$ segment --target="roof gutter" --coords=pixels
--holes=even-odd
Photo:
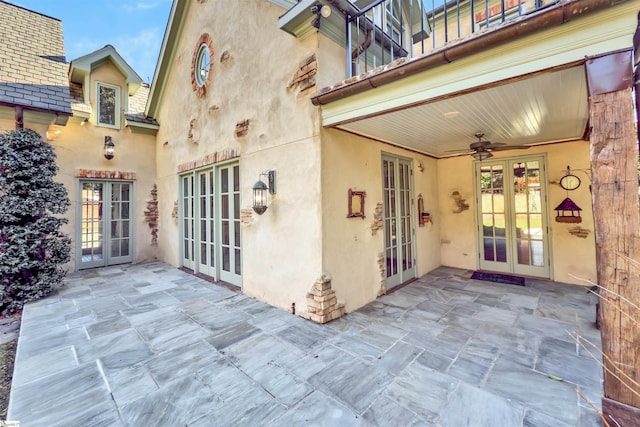
[[[450,46],[444,47],[413,60],[401,59],[394,66],[377,72],[373,70],[370,74],[352,78],[337,86],[326,88],[319,94],[311,98],[312,103],[317,106],[324,105],[398,80],[474,54],[481,50],[490,48],[550,27],[558,26],[582,16],[628,1],[629,0],[571,0],[528,15],[523,19],[517,19],[501,27],[470,37]]]

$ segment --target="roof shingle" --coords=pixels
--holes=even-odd
[[[5,2],[0,0],[0,102],[7,105],[13,105],[67,114],[71,114],[71,102],[67,72],[68,65],[65,59],[62,26],[61,21]]]

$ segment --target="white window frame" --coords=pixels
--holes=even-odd
[[[116,85],[111,84],[102,82],[96,82],[96,103],[95,101],[96,109],[96,126],[111,128],[116,129],[121,129],[121,87]],[[115,90],[115,117],[114,124],[106,123],[100,121],[100,91],[101,87]]]

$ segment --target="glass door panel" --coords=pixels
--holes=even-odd
[[[104,184],[101,182],[89,181],[81,182],[80,210],[81,208],[80,223],[80,268],[85,268],[101,266],[105,265],[104,254],[104,240],[103,233],[104,227],[103,208]]]
[[[543,160],[541,156],[533,157],[477,162],[476,171],[478,198],[479,246],[480,269],[508,272],[549,278],[550,270],[548,262],[547,221]]]
[[[385,256],[386,266],[386,288],[389,289],[405,282],[415,277],[414,234],[414,227],[412,215],[412,181],[410,160],[383,155],[382,164],[383,198],[383,212]]]
[[[216,265],[215,258],[215,219],[214,215],[215,199],[215,188],[214,173],[212,169],[207,171],[198,172],[198,210],[199,234],[197,239],[199,252],[198,254],[199,258],[198,272],[205,274],[215,279],[216,275],[215,269]]]
[[[241,286],[241,249],[240,226],[240,196],[239,165],[220,167],[218,170],[220,194],[220,220],[221,240],[220,244],[221,252],[220,279],[237,286]]]
[[[182,265],[193,270],[195,266],[195,230],[194,205],[195,201],[194,186],[194,179],[193,175],[181,176],[181,205],[180,207],[181,213],[182,257]]]
[[[131,220],[133,209],[133,186],[132,182],[114,181],[83,180],[79,182],[80,192],[79,215],[80,220],[79,229],[77,268],[79,269],[104,266],[125,263],[133,261],[133,224]]]

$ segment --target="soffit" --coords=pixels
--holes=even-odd
[[[588,120],[588,104],[586,79],[584,69],[582,65],[571,68],[548,72],[476,91],[362,118],[335,126],[349,132],[414,150],[439,158],[454,155],[450,150],[466,150],[477,132],[483,132],[486,139],[511,145],[532,145],[542,143],[580,139],[584,136]]]

